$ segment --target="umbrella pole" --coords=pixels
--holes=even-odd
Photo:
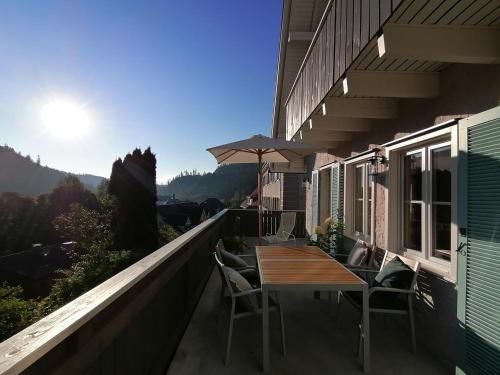
[[[258,223],[259,241],[259,245],[262,245],[262,153],[259,149],[257,156],[258,154],[258,203],[259,201],[258,210]]]

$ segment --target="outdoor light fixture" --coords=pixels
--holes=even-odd
[[[299,131],[300,139],[302,140],[303,139],[302,130]]]
[[[322,115],[325,116],[326,114],[326,104],[324,101],[322,104]]]
[[[348,94],[348,85],[347,78],[345,78],[342,80],[342,84],[343,90],[344,95]]]
[[[370,170],[369,175],[372,176],[376,176],[379,174],[378,169],[378,165],[384,164],[386,161],[386,157],[380,154],[381,149],[377,148],[375,148],[371,150],[375,153],[368,160],[370,164]]]
[[[303,189],[307,190],[308,189],[310,184],[310,180],[309,178],[305,178],[304,180],[303,178],[302,185]]]
[[[312,129],[312,120],[313,119],[309,118],[309,129]]]

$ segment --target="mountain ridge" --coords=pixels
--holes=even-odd
[[[41,165],[39,160],[33,161],[29,155],[24,156],[8,145],[0,146],[0,192],[16,192],[23,195],[34,197],[40,194],[49,192],[68,175],[73,175],[79,178],[82,183],[90,190],[95,192],[97,187],[104,177],[88,174],[79,174],[67,172]]]
[[[226,202],[233,201],[237,206],[256,187],[257,166],[253,164],[234,164],[232,165],[221,165],[212,172],[202,173],[194,172],[183,172],[169,181],[165,184],[157,184],[157,194],[160,201],[163,197],[175,195],[177,199],[201,202],[208,198],[214,197]],[[61,182],[67,175],[74,175],[91,191],[96,192],[98,185],[106,178],[90,174],[79,174],[67,172],[41,165],[39,160],[35,161],[28,155],[23,155],[10,146],[0,146],[0,192],[14,192],[34,198],[40,194],[49,192]]]

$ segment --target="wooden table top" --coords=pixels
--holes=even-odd
[[[339,284],[360,285],[365,283],[365,282],[337,261],[329,256],[323,251],[317,247],[311,246],[297,247],[289,246],[285,247],[281,246],[256,246],[256,254],[258,259],[261,276],[261,282],[264,284]]]

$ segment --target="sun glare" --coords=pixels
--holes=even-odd
[[[57,137],[69,140],[79,139],[85,136],[90,129],[91,123],[89,115],[82,104],[80,105],[70,100],[62,99],[55,99],[43,106],[41,110],[41,116],[42,122],[48,132]]]

